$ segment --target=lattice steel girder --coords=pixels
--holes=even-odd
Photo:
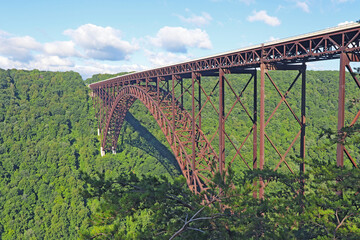
[[[354,53],[358,54],[360,50],[360,24],[353,24],[346,28],[337,27],[332,30],[323,31],[316,33],[304,35],[297,37],[263,44],[218,55],[173,65],[145,71],[134,73],[113,78],[106,81],[90,84],[92,89],[104,84],[122,81],[144,80],[147,78],[155,78],[159,76],[166,77],[170,79],[172,75],[176,74],[184,78],[190,78],[193,71],[201,72],[204,77],[207,73],[222,68],[226,68],[230,70],[238,68],[259,67],[261,63],[298,63],[331,59],[339,59],[341,52]],[[358,58],[358,55],[353,56]]]
[[[253,132],[253,168],[263,169],[265,156],[264,148],[265,138],[269,141],[279,155],[280,159],[275,169],[282,163],[286,164],[290,171],[294,172],[287,164],[285,158],[295,141],[300,138],[300,158],[305,159],[305,90],[306,86],[305,71],[305,64],[300,66],[289,63],[301,63],[331,59],[340,59],[339,121],[338,128],[344,125],[342,117],[344,94],[342,88],[344,84],[345,68],[351,73],[356,84],[360,89],[360,83],[352,71],[349,62],[360,60],[360,24],[353,24],[347,27],[340,27],[294,38],[267,43],[248,48],[178,64],[121,76],[89,85],[94,94],[94,102],[99,108],[97,115],[101,131],[103,148],[116,147],[118,135],[126,113],[135,99],[140,99],[153,115],[166,137],[176,157],[190,188],[196,192],[206,190],[213,170],[226,172],[224,151],[226,136],[236,150],[236,156],[242,157],[240,151],[244,143]],[[282,102],[286,105],[300,126],[300,129],[290,146],[283,154],[276,148],[275,144],[265,132],[265,128]],[[260,89],[260,124],[259,143],[260,149],[259,160],[257,156],[257,94],[256,71],[254,79],[254,110],[252,115],[242,103],[240,96],[235,93],[224,74],[245,73],[251,73],[255,67],[260,67],[261,74]],[[253,127],[246,136],[240,147],[236,147],[225,130],[225,122],[237,102],[241,105],[248,116],[253,122]],[[219,126],[209,141],[204,135],[201,128],[202,121],[201,114],[206,104],[211,105],[219,117]],[[298,70],[299,74],[293,82],[286,93],[282,93],[266,70]],[[282,99],[269,118],[265,122],[265,81],[266,77],[272,84]],[[302,76],[301,95],[301,115],[300,119],[294,112],[286,99],[287,94],[300,76]],[[210,94],[206,92],[202,86],[201,76],[214,76],[219,78]],[[224,97],[226,85],[235,95],[236,100],[229,112],[225,113]],[[345,147],[338,146],[337,158],[339,167],[343,165],[343,151],[349,158],[356,168],[356,164]],[[184,95],[191,97],[191,108],[188,113],[184,108]],[[218,102],[210,97],[217,88],[219,92]],[[218,141],[214,139],[218,139],[219,152],[217,154],[211,145]],[[259,196],[263,197],[264,183],[261,178]],[[186,87],[183,83],[184,78],[191,79],[191,84]],[[175,97],[175,91],[176,87],[180,87],[180,96]],[[352,127],[360,115],[360,110],[351,123]],[[305,171],[304,163],[300,163],[300,173]],[[216,167],[211,166],[211,162],[218,162]],[[201,95],[205,99],[202,104]],[[199,89],[195,89],[197,83]]]
[[[256,69],[252,69],[254,70],[249,70],[236,73],[239,74],[250,74],[250,78],[246,82],[246,83],[241,90],[238,95],[234,87],[239,87],[240,82],[236,81],[236,86],[231,84],[231,83],[226,76],[223,76],[224,82],[224,86],[228,87],[230,96],[233,95],[235,97],[235,101],[230,103],[232,105],[226,114],[224,111],[224,123],[227,121],[230,115],[238,104],[240,105],[240,110],[243,110],[252,124],[251,128],[245,138],[241,141],[241,145],[237,146],[231,138],[225,128],[223,130],[224,133],[231,146],[235,149],[236,153],[228,164],[230,167],[238,155],[241,159],[248,168],[247,169],[257,168],[257,93],[256,78],[257,74]],[[240,152],[250,136],[253,132],[253,155],[252,159],[253,161],[252,168],[250,166],[246,160]],[[244,93],[247,89],[252,80],[254,83],[254,87],[253,98],[254,102],[252,115],[245,105],[241,99]]]
[[[284,163],[292,174],[294,171],[289,165],[285,159],[291,149],[294,145],[298,138],[300,137],[300,157],[302,158],[302,162],[300,165],[300,172],[304,174],[305,168],[304,160],[305,158],[305,135],[306,119],[305,115],[306,99],[306,64],[298,65],[288,65],[290,66],[282,65],[281,67],[274,65],[273,67],[269,64],[261,64],[260,108],[260,160],[259,158],[260,169],[263,169],[265,162],[265,137],[279,156],[280,160],[275,167],[274,170],[277,170],[279,168],[280,164]],[[275,144],[265,132],[266,127],[282,103],[285,103],[287,107],[300,127],[300,129],[283,155],[276,146]],[[268,72],[269,69],[294,70],[300,71],[290,85],[285,94],[282,93]],[[281,98],[279,102],[267,120],[265,118],[265,81],[266,77],[269,80]],[[301,87],[301,116],[299,119],[286,99],[286,97],[297,81],[302,74]],[[265,184],[261,178],[259,179],[260,184],[259,197],[262,198],[264,197],[264,192]],[[303,187],[300,191],[303,193]]]
[[[158,83],[156,86],[143,84],[145,85],[131,85],[123,86],[119,91],[115,99],[109,112],[103,138],[102,145],[104,150],[108,151],[116,148],[117,141],[126,113],[136,99],[139,99],[149,110],[154,117],[160,127],[171,147],[190,188],[195,192],[200,192],[206,190],[214,174],[212,162],[217,161],[217,155],[212,148],[209,142],[203,134],[198,124],[196,124],[193,117],[181,107],[180,103],[171,92],[175,90],[167,91],[160,88]],[[190,142],[194,142],[193,138],[194,132],[197,140],[196,144],[191,146]],[[175,81],[176,77],[174,77],[172,86],[175,86]],[[174,111],[175,108],[177,112],[175,116]]]

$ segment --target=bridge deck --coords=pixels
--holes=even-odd
[[[215,55],[161,67],[120,76],[88,85],[93,89],[105,85],[123,81],[127,81],[151,79],[158,77],[171,77],[171,75],[179,75],[182,77],[188,77],[194,71],[206,74],[216,71],[220,68],[225,68],[231,70],[259,67],[260,63],[297,63],[335,59],[339,58],[341,52],[356,53],[352,57],[359,61],[360,43],[360,23],[352,23],[344,25],[293,37],[274,41]]]
[[[94,93],[94,105],[97,109],[97,114],[101,138],[101,152],[112,150],[116,151],[119,133],[126,113],[136,99],[140,99],[154,117],[170,145],[190,188],[195,192],[205,191],[210,185],[215,173],[226,174],[229,166],[237,159],[243,162],[250,169],[263,169],[265,162],[265,140],[277,152],[275,171],[285,164],[290,173],[295,173],[296,163],[288,164],[291,160],[288,153],[295,150],[294,145],[300,142],[300,157],[299,170],[302,175],[305,169],[306,88],[306,62],[334,59],[340,59],[338,111],[338,132],[345,126],[345,73],[347,69],[359,89],[360,82],[350,65],[351,61],[360,61],[360,23],[353,23],[307,34],[266,43],[199,59],[120,76],[89,85]],[[273,117],[283,102],[296,120],[294,126],[295,132],[293,137],[281,136],[292,144],[281,144],[267,135],[266,126]],[[243,128],[247,133],[245,138],[240,137],[235,139],[229,136],[230,127],[225,127],[229,115],[235,108],[238,113],[245,112],[252,123],[250,130]],[[269,71],[274,70],[298,70],[297,76],[293,79],[286,93],[281,92]],[[265,81],[269,81],[281,98],[269,117],[265,115]],[[298,80],[301,93],[298,103],[301,110],[299,116],[287,100],[286,96]],[[227,78],[226,74],[245,73],[250,77],[239,94]],[[336,160],[338,166],[344,166],[344,153],[355,168],[358,164],[343,144],[337,143]],[[207,111],[217,114],[218,123],[210,122],[214,126],[215,132],[203,132],[202,122],[207,121],[200,116]],[[251,81],[253,85],[252,97],[246,99],[252,102],[252,113],[244,105],[242,95]],[[203,88],[201,80],[203,76],[217,76],[215,87],[210,91]],[[252,156],[243,157],[241,151],[245,143],[250,139],[252,134]],[[263,198],[265,182],[259,177],[259,197]],[[360,116],[360,109],[350,124],[355,124]],[[256,68],[260,67],[260,82],[258,85]],[[225,91],[231,97],[225,102]],[[187,98],[184,105],[184,94]],[[300,191],[305,192],[302,186]]]

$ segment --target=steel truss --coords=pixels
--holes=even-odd
[[[101,138],[101,151],[102,155],[109,151],[115,153],[119,135],[126,114],[136,99],[140,100],[154,117],[165,136],[174,154],[191,190],[197,193],[207,190],[214,174],[218,172],[225,177],[232,164],[239,164],[248,169],[264,168],[266,156],[264,144],[269,144],[279,157],[273,168],[276,172],[283,165],[292,173],[305,171],[306,87],[306,62],[340,58],[338,130],[342,129],[345,124],[344,110],[345,106],[345,71],[349,71],[359,89],[360,83],[350,67],[350,62],[360,61],[360,26],[353,28],[304,37],[256,47],[179,64],[121,76],[89,85],[93,92],[94,106],[96,110]],[[266,128],[278,110],[284,104],[293,117],[297,131],[288,145],[279,147],[279,143],[266,133]],[[290,70],[298,72],[285,93],[281,91],[272,75],[274,70]],[[269,116],[265,116],[265,82],[271,85],[279,96],[279,102]],[[296,83],[301,84],[300,97],[301,106],[300,114],[295,111],[287,99]],[[240,131],[244,132],[243,139],[234,139],[232,123],[240,114],[245,115],[248,122]],[[344,145],[337,144],[337,166],[344,166],[344,152],[350,160],[354,167],[358,167],[356,162]],[[296,144],[300,145],[299,155],[302,160],[297,170],[290,163],[289,154]],[[207,128],[209,119],[205,117],[211,112],[219,118],[212,131]],[[258,197],[263,198],[266,184],[260,177],[259,182],[260,188]],[[231,80],[235,73],[247,81],[241,82]],[[252,154],[244,153],[244,146],[251,146]],[[349,126],[354,126],[360,115],[359,111]],[[204,87],[204,76],[208,82],[213,88]],[[258,69],[260,69],[260,85],[257,81]]]

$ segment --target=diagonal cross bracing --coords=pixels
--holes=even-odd
[[[286,158],[296,142],[300,141],[300,158],[305,159],[305,82],[306,62],[319,61],[331,59],[342,59],[340,66],[340,88],[344,85],[345,71],[349,71],[359,89],[360,83],[357,77],[353,74],[349,62],[360,60],[360,23],[351,24],[295,37],[262,44],[221,54],[163,67],[129,74],[90,84],[99,125],[103,151],[115,150],[125,115],[136,99],[140,100],[149,110],[154,117],[167,139],[190,188],[195,192],[205,191],[216,171],[226,175],[229,167],[237,158],[246,168],[263,169],[265,156],[264,143],[266,139],[275,150],[279,157],[273,169],[278,169],[283,162],[292,173],[296,172]],[[277,148],[277,138],[274,143],[267,134],[265,129],[283,102],[296,120],[296,126],[300,128],[290,144],[283,150]],[[267,70],[295,70],[300,71],[285,93],[281,92]],[[240,141],[232,139],[230,122],[241,109],[253,125],[247,127],[244,139]],[[265,81],[269,81],[280,96],[279,102],[269,117],[265,120]],[[294,112],[286,98],[301,75],[301,112],[300,117]],[[203,132],[204,113],[209,110],[218,116],[218,121],[212,132]],[[252,74],[250,78],[238,94],[239,82],[230,82],[227,76],[231,74]],[[344,153],[349,159],[356,168],[356,162],[345,147],[339,145],[337,153],[338,166],[342,166]],[[242,94],[253,81],[253,110],[246,107],[247,103]],[[341,89],[339,93],[339,130],[344,126],[343,105],[344,94]],[[243,147],[252,137],[253,157],[251,158],[243,152]],[[217,77],[212,91],[204,87],[204,81],[209,81]],[[260,68],[261,74],[260,90],[257,89],[256,68]],[[259,178],[260,187],[259,197],[263,197],[265,183]],[[360,115],[359,111],[349,126],[354,126]],[[302,174],[305,170],[304,161],[299,169]],[[232,103],[224,98],[229,95],[233,98]],[[232,157],[225,149],[235,151]],[[260,105],[258,101],[258,92],[260,96]],[[213,78],[203,79],[208,76]]]

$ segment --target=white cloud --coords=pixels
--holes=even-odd
[[[280,25],[280,20],[276,17],[269,16],[265,10],[263,10],[256,12],[257,11],[253,11],[253,15],[248,17],[247,20],[251,22],[258,21],[262,21],[269,25],[274,26]]]
[[[185,17],[180,15],[178,16],[183,22],[192,24],[198,26],[202,26],[208,24],[209,24],[212,19],[211,15],[205,12],[204,12],[199,16],[193,14],[189,17]]]
[[[12,68],[29,70],[36,69],[47,71],[74,71],[80,73],[84,79],[88,78],[95,74],[102,73],[111,73],[126,72],[139,71],[144,70],[149,68],[143,65],[135,64],[128,64],[123,65],[118,63],[113,65],[109,64],[101,63],[95,60],[89,60],[73,62],[70,58],[61,58],[57,56],[48,56],[40,54],[35,56],[33,60],[27,63],[26,62],[14,61],[6,57],[0,56],[0,68],[7,69],[12,69]]]
[[[132,52],[138,49],[138,45],[122,40],[120,31],[109,27],[104,28],[90,24],[86,24],[74,30],[71,29],[64,31],[64,34],[70,36],[71,40],[67,41],[59,41],[40,43],[30,36],[14,36],[11,34],[0,30],[0,68],[9,69],[13,68],[30,70],[35,69],[50,71],[74,71],[78,72],[84,77],[88,77],[93,74],[102,73],[113,73],[125,71],[138,71],[146,69],[146,66],[135,64],[131,64],[123,65],[118,62],[106,61],[99,62],[98,60],[122,60],[127,59]],[[114,64],[108,64],[109,62]]]
[[[159,30],[155,38],[150,38],[150,41],[156,46],[161,47],[168,51],[173,52],[179,52],[186,53],[189,46],[190,47],[194,47],[199,48],[208,49],[212,48],[212,44],[206,31],[199,29],[188,29],[181,27],[171,27],[165,26]]]
[[[305,2],[297,1],[296,4],[297,7],[301,9],[305,12],[309,13],[310,12],[308,4]]]
[[[347,25],[345,24],[355,23],[352,21],[344,21],[346,22],[342,22],[338,24],[338,26]]]
[[[0,37],[0,55],[7,57],[12,60],[19,61],[29,61],[32,59],[33,55],[32,51],[36,51],[41,50],[42,46],[41,44],[36,41],[36,40],[29,36],[19,37],[10,37],[10,35],[5,32],[1,32]]]
[[[77,52],[75,48],[75,43],[71,41],[58,41],[54,42],[46,43],[44,45],[44,52],[49,55],[54,55],[64,57],[76,56],[80,56],[80,53]]]
[[[77,45],[84,49],[86,55],[91,58],[102,60],[110,60],[114,61],[128,59],[130,54],[137,50],[138,46],[127,41],[122,40],[120,31],[111,27],[104,27],[98,26],[91,24],[85,24],[74,30],[70,29],[64,31],[64,34],[70,36]]]
[[[47,56],[40,54],[34,56],[32,60],[27,62],[19,61],[15,61],[6,57],[0,56],[0,67],[4,69],[12,69],[12,68],[29,70],[36,69],[50,71],[66,71],[73,70],[72,68],[75,66],[73,62],[69,59],[61,58],[57,56]]]
[[[175,63],[183,62],[190,59],[185,55],[183,54],[177,54],[169,52],[152,52],[148,50],[145,50],[145,53],[151,63],[154,67],[163,66]]]
[[[3,56],[0,56],[0,68],[7,69],[17,68],[18,69],[22,68],[22,63],[18,61],[15,61]]]
[[[123,65],[117,64],[113,65],[109,64],[100,63],[97,61],[91,60],[89,60],[84,62],[73,67],[72,70],[78,72],[82,75],[84,79],[88,78],[95,74],[102,73],[108,73],[113,74],[121,72],[127,72],[140,71],[148,69],[148,67],[142,65],[136,64],[127,64]]]
[[[70,67],[74,66],[74,63],[70,60],[67,58],[62,58],[58,56],[47,56],[40,54],[38,55],[36,55],[34,59],[30,64],[35,68],[49,69],[51,67],[57,67],[55,66],[64,67]]]

